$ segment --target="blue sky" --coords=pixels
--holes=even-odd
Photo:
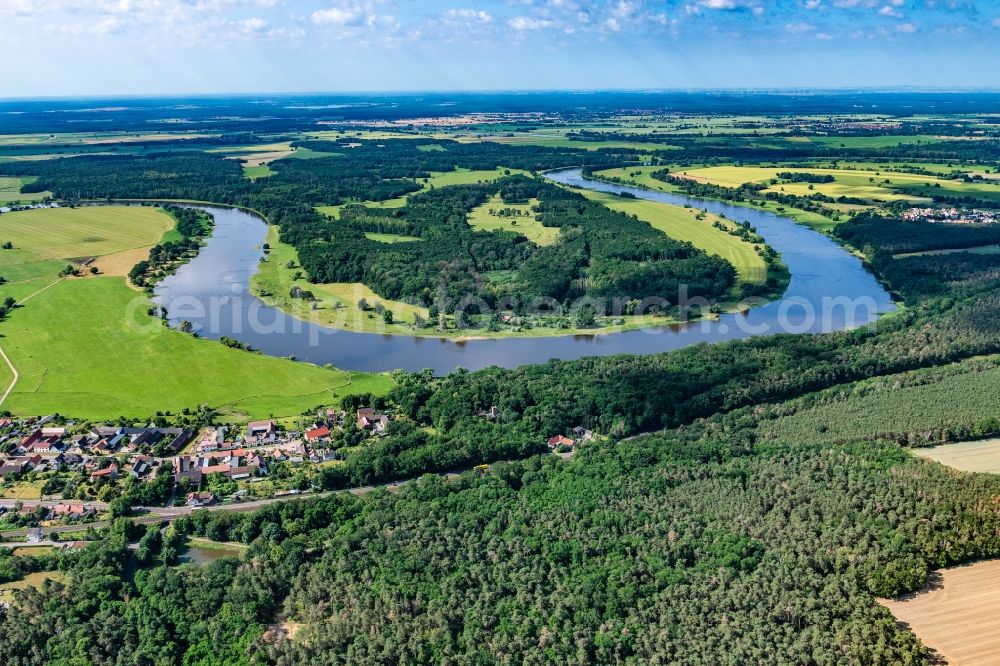
[[[623,0],[584,2],[576,0],[428,0],[0,0],[0,56],[5,64],[0,97],[106,94],[502,89],[879,87],[883,86],[1000,87],[1000,2],[979,0]]]

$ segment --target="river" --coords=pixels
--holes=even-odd
[[[203,337],[214,339],[226,336],[240,340],[267,354],[350,370],[371,371],[431,369],[440,375],[461,367],[472,370],[494,365],[509,367],[590,356],[621,354],[653,354],[691,345],[780,333],[811,333],[830,332],[867,324],[895,308],[890,295],[858,259],[829,238],[787,218],[746,207],[584,179],[578,168],[546,174],[554,182],[608,192],[627,192],[639,198],[708,210],[740,222],[748,220],[781,256],[792,277],[784,297],[740,314],[725,314],[717,319],[608,334],[456,341],[438,338],[351,332],[307,323],[265,304],[250,293],[249,282],[262,257],[267,224],[251,214],[235,209],[205,208],[215,216],[214,232],[198,256],[156,286],[154,300],[168,309],[170,325],[189,320]]]

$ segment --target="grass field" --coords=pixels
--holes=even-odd
[[[522,234],[530,241],[538,245],[551,245],[558,240],[561,230],[557,227],[546,227],[536,220],[531,208],[538,205],[538,200],[534,199],[524,204],[505,204],[497,193],[487,203],[472,210],[468,219],[469,224],[478,230],[491,232],[501,230],[516,232]],[[489,214],[491,209],[497,210],[506,208],[520,211],[522,215],[502,217]]]
[[[721,221],[728,226],[734,225],[731,221],[726,221],[712,214],[704,214],[702,219],[698,219],[702,211],[640,199],[631,199],[587,190],[581,192],[592,200],[597,201],[614,210],[634,215],[670,237],[690,243],[710,254],[718,255],[730,262],[735,268],[740,281],[750,284],[764,284],[767,278],[767,265],[754,249],[753,245],[712,226],[714,221]]]
[[[67,256],[111,255],[161,235],[173,225],[170,217],[151,208],[94,208],[27,211],[0,217],[0,226],[14,241],[16,250],[0,251],[0,274],[22,276],[22,283],[3,285],[0,294],[38,292],[0,324],[0,343],[21,375],[4,407],[18,414],[33,415],[57,412],[83,418],[102,419],[124,416],[138,417],[205,404],[220,408],[235,421],[253,417],[292,415],[306,409],[334,402],[333,391],[386,391],[391,383],[387,376],[349,373],[248,353],[171,330],[147,313],[147,295],[128,288],[121,277],[106,275],[57,281],[55,271]],[[4,389],[11,379],[4,363],[0,379]]]
[[[273,175],[275,173],[268,164],[263,164],[251,166],[244,164],[243,167],[244,176],[252,181],[257,179]]]
[[[914,449],[915,454],[960,471],[969,472],[980,472],[1000,474],[1000,439],[995,438],[986,440],[952,443],[928,448]]]
[[[97,206],[76,208],[54,208],[7,213],[0,218],[0,239],[13,242],[16,253],[37,260],[64,260],[105,256],[113,253],[136,248],[148,248],[160,241],[175,225],[173,218],[158,208],[135,206]]]
[[[14,249],[0,251],[0,274],[9,281],[0,290],[4,297],[11,296],[20,301],[57,280],[58,274],[67,264],[90,258],[103,274],[124,276],[139,260],[147,258],[149,248],[173,232],[175,223],[172,217],[156,208],[116,206],[112,207],[57,208],[22,211],[0,215],[0,242],[11,241]]]
[[[27,557],[48,555],[54,552],[56,548],[49,546],[24,546],[13,549],[12,554],[18,557]]]
[[[3,487],[2,492],[2,497],[6,499],[31,500],[37,500],[41,498],[41,491],[45,481],[20,481],[8,487]],[[4,384],[3,386],[4,390],[8,384]]]
[[[932,584],[924,591],[898,599],[880,601],[899,621],[905,623],[922,642],[949,664],[964,666],[991,666],[1000,662],[1000,559],[943,569],[932,575]]]
[[[14,202],[28,203],[42,200],[51,195],[48,191],[37,193],[21,193],[20,190],[22,186],[35,181],[36,177],[16,177],[0,176],[0,205],[8,204]]]

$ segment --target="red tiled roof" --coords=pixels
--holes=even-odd
[[[305,431],[307,432],[305,434],[307,440],[318,439],[324,437],[330,436],[330,429],[325,426],[321,427]]]

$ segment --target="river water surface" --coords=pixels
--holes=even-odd
[[[258,268],[267,229],[262,219],[237,209],[205,208],[215,216],[214,232],[197,257],[156,286],[154,300],[167,308],[171,326],[188,319],[203,337],[215,339],[228,335],[272,356],[290,356],[316,364],[331,364],[342,369],[368,371],[431,369],[442,375],[459,367],[477,369],[493,365],[507,367],[600,355],[657,353],[691,345],[780,333],[810,333],[829,332],[865,325],[895,308],[889,294],[855,257],[827,237],[789,219],[746,207],[585,179],[578,168],[546,174],[554,182],[606,192],[627,192],[639,198],[705,209],[740,222],[749,221],[783,259],[792,277],[784,297],[743,313],[722,315],[718,320],[598,335],[471,340],[460,342],[436,338],[352,332],[306,323],[263,303],[249,292],[249,280]]]

